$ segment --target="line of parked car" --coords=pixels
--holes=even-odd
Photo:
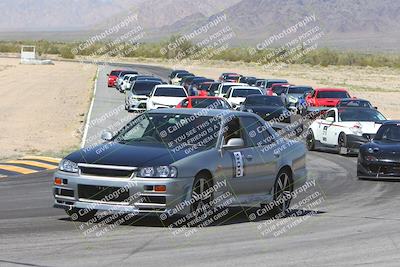
[[[368,100],[352,97],[345,88],[315,88],[305,85],[298,85],[290,84],[286,79],[260,79],[250,76],[245,76],[232,72],[222,73],[217,81],[191,73],[185,70],[173,70],[169,76],[168,84],[158,77],[139,74],[135,71],[121,70],[114,70],[109,74],[108,86],[125,93],[125,106],[128,111],[142,111],[161,108],[200,108],[233,109],[256,114],[266,121],[278,120],[283,123],[290,123],[293,114],[310,115],[313,120],[307,130],[306,143],[308,150],[332,150],[344,155],[359,153],[357,173],[360,178],[390,178],[400,176],[400,121],[390,121],[373,106]]]

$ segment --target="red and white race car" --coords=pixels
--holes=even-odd
[[[349,153],[358,152],[359,147],[373,138],[382,124],[386,119],[382,114],[375,109],[367,108],[331,108],[320,118],[315,120],[309,127],[306,140],[308,150],[314,150],[318,148],[329,148],[334,149],[341,154],[345,154]]]

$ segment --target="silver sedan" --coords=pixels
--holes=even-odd
[[[274,212],[285,212],[290,204],[290,195],[295,189],[303,184],[306,178],[305,154],[306,150],[303,143],[281,138],[265,121],[255,114],[229,110],[219,110],[207,109],[162,109],[145,112],[131,121],[115,135],[105,132],[102,137],[106,142],[95,147],[82,149],[69,155],[61,161],[59,169],[54,176],[54,207],[65,209],[74,220],[88,220],[99,211],[139,214],[151,213],[165,216],[184,215],[200,211],[218,204],[216,200],[229,195],[228,206],[247,206],[252,207],[274,203]]]

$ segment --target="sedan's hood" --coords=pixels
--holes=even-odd
[[[287,110],[283,107],[271,106],[246,106],[246,109],[251,109],[256,113],[260,112],[261,113],[272,113],[276,112],[277,113],[281,113]]]
[[[389,161],[400,162],[400,144],[399,142],[395,142],[383,140],[374,140],[369,144],[369,148],[370,147],[377,149],[374,153],[373,155],[377,157],[378,159],[383,160]]]
[[[107,142],[91,148],[84,148],[69,155],[65,158],[77,163],[83,163],[105,165],[130,166],[135,167],[153,166],[168,165],[192,154],[199,152],[199,150],[189,153],[185,152],[185,148],[178,151],[173,151],[162,146],[145,144],[135,144],[129,145],[112,142]]]
[[[304,98],[304,94],[289,94],[286,96],[291,97],[298,99]]]
[[[341,99],[331,98],[318,98],[315,100],[316,106],[320,106],[335,107],[340,100]]]
[[[373,140],[373,142],[372,143],[378,146],[384,150],[391,150],[391,151],[400,153],[400,142],[396,142],[384,140]]]
[[[234,98],[229,98],[228,100],[231,104],[236,105],[240,105],[240,103],[244,102],[246,98],[244,97],[232,97]]]
[[[343,126],[351,128],[352,127],[355,125],[360,125],[363,133],[374,134],[376,134],[378,130],[382,124],[382,122],[361,121],[353,121],[351,122],[341,122],[341,123]]]

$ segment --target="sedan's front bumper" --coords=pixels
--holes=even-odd
[[[372,179],[383,180],[400,179],[400,163],[395,162],[379,161],[369,162],[363,161],[359,159],[357,165],[357,176],[362,179]]]
[[[87,176],[59,171],[55,173],[54,178],[58,178],[62,179],[63,185],[53,185],[53,193],[55,200],[54,207],[68,210],[74,208],[105,211],[112,213],[132,213],[136,214],[143,213],[171,213],[170,210],[174,210],[173,214],[186,214],[190,209],[189,205],[181,205],[190,201],[193,182],[193,178],[139,178],[135,177],[131,178],[111,178],[96,176]],[[125,190],[119,190],[119,195],[116,199],[112,194],[104,195],[102,192],[111,188],[116,189],[127,189]],[[165,192],[155,192],[155,185],[167,187]],[[86,190],[90,187],[90,193]]]
[[[126,105],[126,109],[129,111],[146,111],[147,109],[147,100],[139,100],[136,102],[128,102]]]

